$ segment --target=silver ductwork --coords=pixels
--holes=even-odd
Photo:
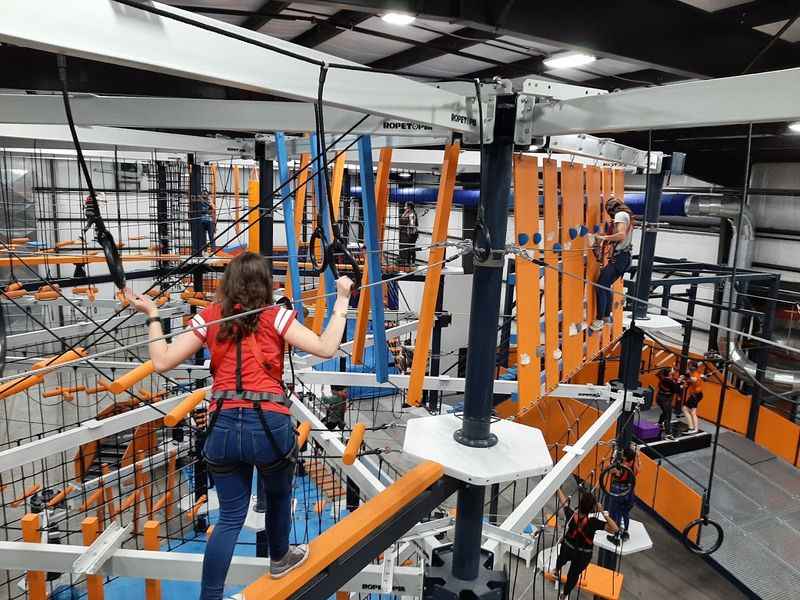
[[[737,269],[750,269],[753,261],[755,240],[755,225],[753,212],[745,205],[741,221],[741,231],[737,231],[740,207],[739,202],[726,200],[722,197],[699,196],[693,195],[686,199],[684,208],[686,216],[708,217],[712,216],[727,220],[731,223],[733,230],[727,266],[733,266],[735,259]],[[756,363],[748,358],[746,353],[740,346],[738,336],[723,329],[718,329],[718,346],[724,357],[730,361],[730,365],[740,377],[756,378]],[[764,376],[764,382],[768,387],[796,390],[800,390],[800,371],[767,367]],[[736,305],[736,291],[734,286],[726,281],[723,296],[723,306]],[[730,330],[740,332],[742,320],[740,313],[732,312],[730,322]],[[723,310],[720,325],[727,327],[727,311]],[[736,250],[738,244],[738,255]]]

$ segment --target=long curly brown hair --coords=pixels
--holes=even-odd
[[[221,303],[223,318],[271,305],[273,301],[273,285],[271,272],[267,260],[255,253],[247,252],[235,257],[225,269],[221,283],[217,291],[217,301]],[[218,336],[219,341],[238,341],[253,333],[257,328],[261,313],[257,312],[243,317],[222,322]]]

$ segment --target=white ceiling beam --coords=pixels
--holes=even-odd
[[[324,63],[356,64],[276,38],[155,2],[147,4],[168,15],[177,15],[188,23],[109,0],[84,0],[80,2],[54,2],[47,0],[6,0],[3,4],[3,17],[0,21],[0,41],[27,47],[254,91],[307,101],[316,101],[320,69],[319,65],[195,26],[202,24]],[[458,94],[394,75],[333,68],[328,73],[324,96],[324,104],[392,118],[414,121],[465,133],[477,133],[477,118],[468,112],[466,99]]]

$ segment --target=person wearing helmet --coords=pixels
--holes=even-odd
[[[595,290],[596,294],[596,317],[590,326],[593,331],[601,331],[610,318],[613,302],[612,293],[610,289],[614,283],[626,273],[631,264],[631,256],[633,229],[633,215],[628,206],[622,201],[612,195],[606,203],[605,210],[612,221],[607,224],[607,233],[594,235],[595,243],[601,244],[603,257],[606,263],[600,271]]]

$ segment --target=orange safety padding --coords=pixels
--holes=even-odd
[[[249,252],[260,253],[260,244],[259,240],[260,232],[260,218],[259,199],[260,192],[258,180],[250,180],[248,184],[248,227],[247,231],[248,237],[248,246],[247,248]]]
[[[559,274],[557,270],[559,259],[553,249],[554,245],[558,242],[558,176],[556,160],[547,159],[543,160],[543,217],[544,259],[546,264],[544,281],[545,301],[545,358],[546,388],[549,392],[559,384],[559,360],[557,356],[561,351],[559,344]]]
[[[310,175],[310,154],[303,152],[300,156],[299,170],[300,174],[297,180],[297,186],[295,190],[295,230],[296,238],[299,247],[302,238],[302,227],[305,211],[307,191],[311,180]]]
[[[46,587],[46,574],[42,571],[27,571],[26,575],[27,591],[27,595],[30,600],[46,600],[47,596]],[[40,522],[39,514],[26,514],[21,520],[22,537],[24,542],[33,543],[41,543]]]
[[[621,593],[624,580],[624,575],[620,572],[616,572],[610,569],[605,568],[595,564],[589,564],[582,574],[578,582],[577,587],[582,591],[597,598],[602,598],[610,600],[619,600]],[[548,570],[544,574],[548,580],[554,581],[554,577]],[[563,572],[561,576],[561,581],[565,583],[567,578],[567,573]]]
[[[291,597],[295,592],[332,564],[334,560],[345,554],[366,536],[375,531],[443,476],[444,472],[442,466],[437,463],[426,461],[415,467],[385,490],[358,508],[333,526],[311,541],[308,558],[305,563],[280,579],[275,579],[266,574],[243,590],[243,600],[284,600]]]
[[[389,193],[389,179],[390,175],[392,151],[390,147],[381,148],[375,183],[376,212],[378,248],[382,249]],[[358,365],[363,364],[367,327],[369,319],[371,297],[365,290],[359,297],[355,330],[353,338],[353,349],[351,359],[352,363]],[[369,283],[368,268],[362,270],[361,288]],[[378,253],[379,261],[382,255]]]
[[[640,461],[640,471],[636,478],[635,495],[649,507],[653,507],[657,486],[660,467],[654,460],[644,454],[640,453],[639,457]]]
[[[430,248],[428,262],[429,266],[425,280],[422,304],[419,311],[419,322],[408,390],[407,403],[417,407],[422,401],[422,387],[428,362],[436,301],[438,295],[445,251],[444,247]],[[453,196],[456,172],[460,151],[460,144],[456,142],[446,147],[441,173],[433,228],[431,238],[431,244],[438,244],[446,241]]]
[[[759,408],[758,422],[755,437],[755,442],[792,464],[796,461],[798,446],[800,442],[800,426],[796,425],[770,409],[763,406]]]
[[[586,225],[591,235],[601,224],[601,170],[595,166],[586,166],[586,194],[587,198]],[[587,311],[587,322],[591,323],[596,317],[596,288],[592,284],[597,281],[601,266],[594,253],[590,251],[586,252],[587,260],[587,284],[586,289]],[[600,350],[602,334],[599,332],[595,333],[590,328],[587,332],[587,355],[591,357],[596,356]],[[597,382],[595,377],[592,383]]]
[[[112,382],[108,384],[108,388],[112,393],[117,394],[130,389],[132,386],[141,381],[155,372],[155,368],[152,360],[149,360]]]
[[[82,539],[84,546],[90,546],[97,539],[99,532],[99,521],[97,517],[88,517],[81,522]],[[88,600],[103,600],[104,596],[103,575],[87,575],[86,580],[87,594]]]
[[[163,418],[164,426],[170,427],[174,427],[181,421],[206,398],[206,389],[201,389],[193,392],[185,398]]]
[[[353,428],[343,454],[343,463],[346,465],[352,465],[354,462],[363,443],[366,426],[362,423],[357,423]]]
[[[666,469],[660,469],[658,473],[653,509],[663,518],[678,531],[682,532],[689,523],[700,516],[702,507],[702,500],[701,496]]]
[[[562,377],[566,378],[572,375],[582,363],[584,330],[583,315],[584,294],[582,240],[579,236],[571,240],[570,231],[576,231],[582,224],[581,216],[584,199],[582,185],[583,165],[561,162],[561,185],[562,207],[561,221],[562,269],[561,283],[562,321],[561,325],[563,358]]]
[[[740,433],[745,433],[747,429],[750,407],[752,401],[751,397],[743,394],[734,388],[728,387],[726,394],[725,404],[723,408],[721,422],[722,426]],[[707,421],[716,422],[720,399],[721,385],[715,382],[707,380],[702,382],[703,398],[698,407],[698,416]]]
[[[236,235],[240,234],[241,230],[241,177],[240,168],[238,165],[234,165],[232,171],[233,211],[234,211],[235,231]]]
[[[515,260],[517,313],[518,397],[518,415],[524,414],[539,401],[541,390],[541,363],[538,353],[540,338],[540,285],[539,266],[523,258]],[[515,212],[514,216],[517,242],[523,248],[534,255],[538,252],[539,244],[533,239],[539,232],[539,195],[538,158],[515,154],[514,161]]]

